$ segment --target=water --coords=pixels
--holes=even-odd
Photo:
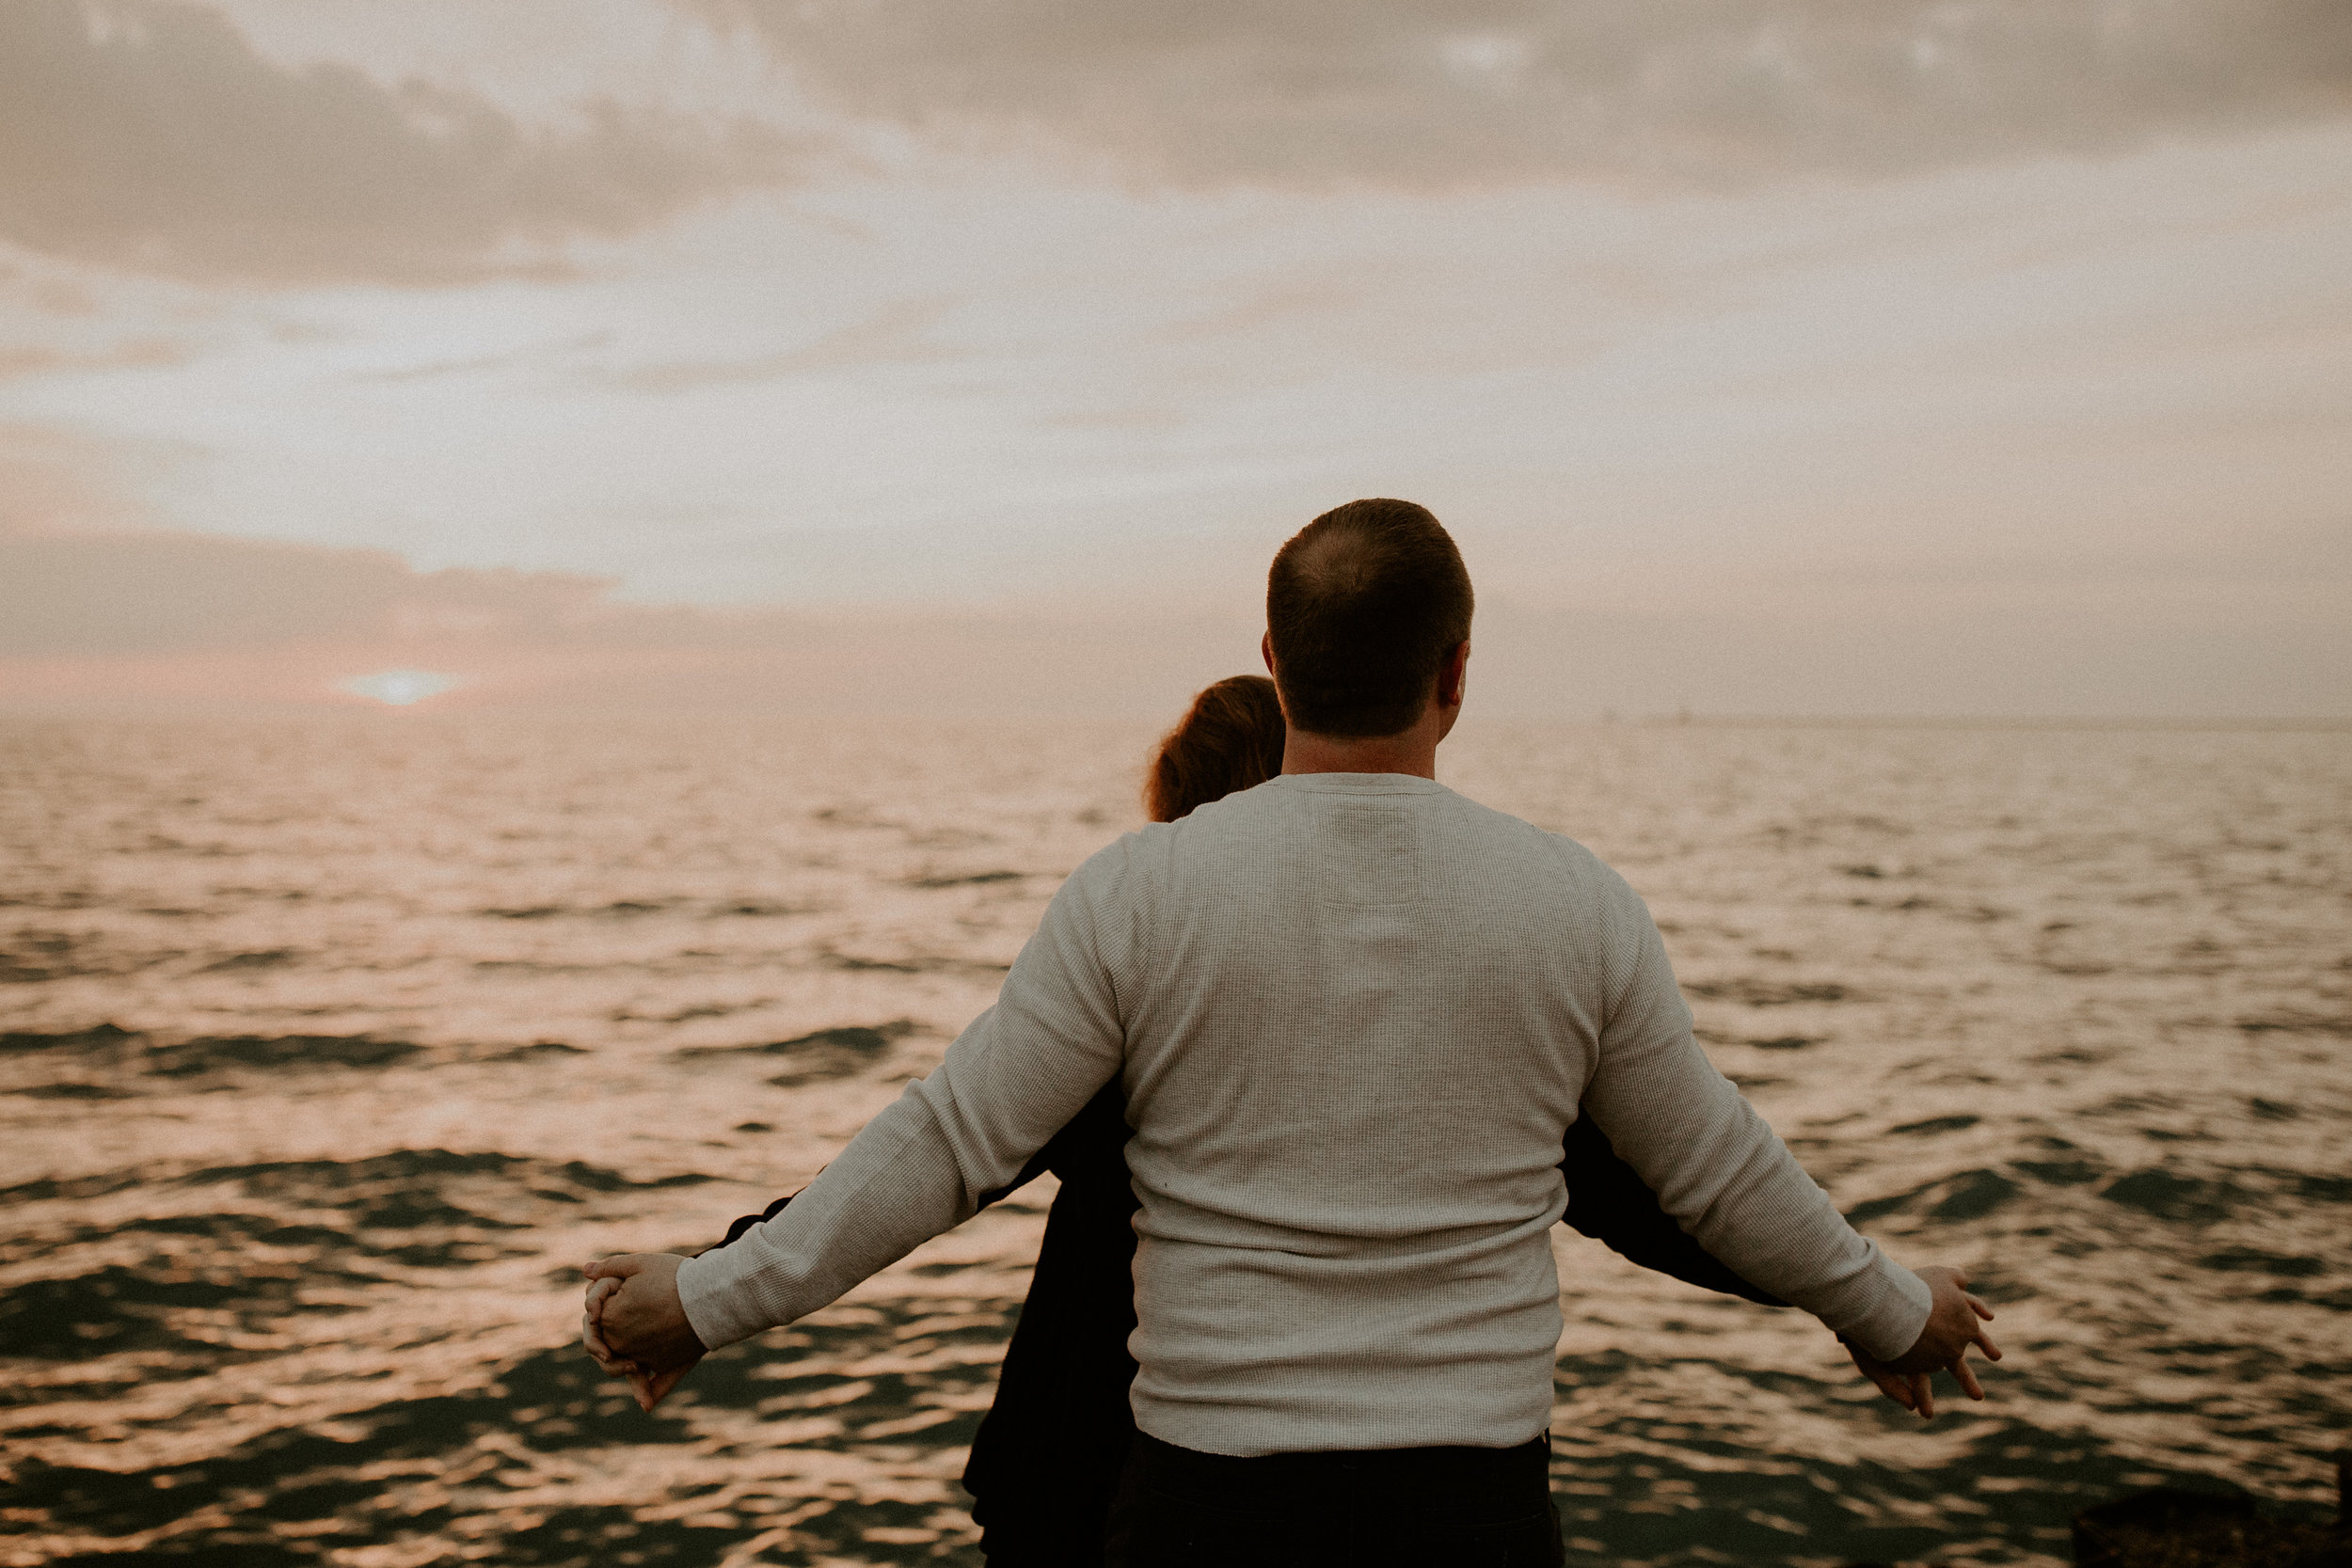
[[[573,1348],[578,1263],[603,1251],[696,1244],[811,1174],[982,1006],[1063,873],[1134,819],[1141,729],[538,723],[400,716],[327,723],[10,723],[0,737],[0,1563],[420,1564],[975,1562],[958,1473],[1026,1275],[1048,1184],[946,1236],[804,1324],[712,1357],[656,1417],[639,1415]],[[1567,1531],[1587,1560],[1629,1563],[2062,1562],[2071,1510],[2134,1485],[2189,1476],[2319,1511],[2352,1414],[2352,733],[1467,726],[1444,755],[1449,784],[1594,846],[1652,900],[1710,1050],[1843,1204],[1906,1261],[1968,1264],[2001,1313],[1991,1401],[1922,1425],[1871,1395],[1817,1325],[1647,1276],[1565,1231],[1554,1470]]]

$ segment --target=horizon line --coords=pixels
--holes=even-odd
[[[834,722],[863,720],[891,722],[1105,725],[1164,721],[1164,716],[1106,712],[1057,715],[1001,709],[952,716],[917,708],[878,707],[862,710],[708,709],[684,712],[650,705],[543,706],[490,704],[389,705],[199,702],[169,706],[135,700],[14,703],[0,695],[0,722],[113,722],[325,721],[420,723],[483,720],[554,723],[648,720],[679,724]],[[2056,714],[1938,715],[1926,713],[1826,714],[1609,710],[1547,717],[1509,711],[1465,715],[1482,723],[1595,728],[1820,729],[2228,733],[2352,733],[2352,716]]]

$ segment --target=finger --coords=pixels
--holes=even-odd
[[[649,1411],[660,1404],[678,1386],[696,1364],[696,1359],[670,1367],[649,1375],[646,1391],[650,1401],[643,1407]]]
[[[592,1316],[600,1316],[603,1303],[622,1287],[619,1281],[608,1278],[598,1278],[588,1287],[585,1297],[586,1308]]]
[[[658,1406],[681,1382],[691,1368],[691,1364],[674,1368],[657,1375],[652,1386],[653,1405]]]
[[[1990,1338],[1987,1334],[1980,1330],[1972,1337],[1971,1342],[1979,1346],[1990,1360],[1997,1361],[2002,1359],[2002,1352]]]
[[[583,1335],[583,1346],[594,1360],[608,1373],[620,1374],[634,1364],[631,1359],[619,1354],[601,1338],[584,1330]]]
[[[1895,1375],[1864,1368],[1865,1376],[1882,1396],[1907,1408],[1909,1403],[1904,1382]]]
[[[1985,1397],[1983,1390],[1963,1354],[1953,1361],[1948,1369],[1964,1392],[1974,1401],[1982,1401]]]
[[[643,1255],[617,1255],[597,1260],[588,1265],[586,1272],[590,1279],[608,1278],[624,1279],[642,1272],[644,1267]]]
[[[600,1365],[610,1371],[628,1364],[629,1358],[617,1352],[606,1331],[606,1326],[598,1317],[583,1310],[581,1322],[581,1338],[583,1346]]]
[[[1993,1321],[1995,1315],[1992,1308],[1980,1299],[1973,1295],[1967,1295],[1966,1300],[1977,1316],[1985,1321]]]
[[[1913,1386],[1915,1402],[1914,1408],[1923,1420],[1931,1420],[1935,1414],[1931,1382],[1927,1374],[1913,1374]]]
[[[1915,1379],[1907,1374],[1890,1374],[1880,1383],[1882,1390],[1889,1400],[1914,1414],[1917,1413]]]

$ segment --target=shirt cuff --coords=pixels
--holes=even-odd
[[[707,1350],[714,1351],[752,1337],[775,1324],[764,1318],[731,1248],[717,1248],[684,1262],[676,1273],[675,1283],[683,1311],[691,1326]]]
[[[1932,1307],[1932,1291],[1922,1276],[1878,1252],[1867,1287],[1842,1322],[1829,1325],[1869,1355],[1883,1361],[1893,1361],[1911,1349],[1927,1324]]]

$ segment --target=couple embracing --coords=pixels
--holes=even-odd
[[[1471,802],[1436,782],[1436,755],[1463,705],[1473,595],[1459,553],[1435,516],[1409,502],[1367,499],[1324,514],[1280,548],[1268,578],[1265,684],[1246,677],[1211,688],[1164,745],[1147,791],[1155,822],[1091,856],[1064,883],[989,1008],[805,1189],[695,1259],[634,1254],[593,1264],[584,1332],[593,1354],[656,1401],[707,1352],[811,1313],[1043,1168],[1062,1176],[1034,1284],[968,1474],[992,1565],[1545,1565],[1563,1561],[1547,1465],[1561,1289],[1549,1232],[1563,1218],[1652,1267],[1819,1317],[1889,1399],[1930,1415],[1929,1372],[1947,1369],[1975,1395],[1967,1347],[1997,1355],[1956,1270],[1904,1268],[1855,1232],[1699,1047],[1654,921],[1628,884],[1579,844]]]

